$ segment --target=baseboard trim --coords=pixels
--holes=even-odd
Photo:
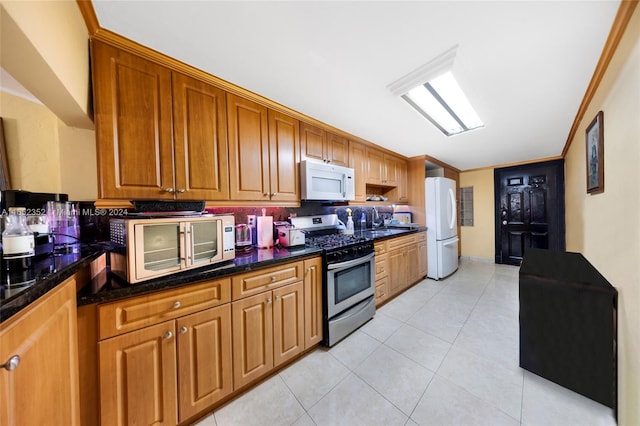
[[[461,256],[460,259],[462,261],[470,261],[488,263],[495,263],[495,259],[491,258],[480,257],[468,256]]]

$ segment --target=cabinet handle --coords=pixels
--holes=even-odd
[[[20,356],[18,355],[14,355],[7,361],[4,364],[0,365],[0,368],[4,368],[8,371],[12,371],[16,369],[19,366],[20,362]]]
[[[269,304],[273,303],[272,302],[271,298],[267,298],[269,299],[266,299],[266,303]]]
[[[179,189],[176,191],[179,193],[184,193],[185,191],[185,189],[181,189],[183,188]]]
[[[170,188],[165,188],[164,191],[168,193],[173,193],[174,191],[174,189],[169,187]]]
[[[173,305],[173,308],[176,309],[181,307],[181,302],[179,301],[175,301]]]
[[[263,193],[264,198],[265,197],[269,196],[269,193]]]
[[[164,338],[167,340],[171,339],[173,337],[173,333],[171,331],[167,331],[165,334]]]
[[[278,194],[276,193],[278,192],[275,192],[271,193],[271,195],[272,197]]]
[[[275,282],[277,278],[275,277],[277,276],[271,276],[271,282]]]
[[[180,329],[180,333],[183,334],[187,333],[187,331],[188,331],[186,326],[182,326]]]
[[[279,301],[280,300],[280,296],[275,296],[275,301]]]

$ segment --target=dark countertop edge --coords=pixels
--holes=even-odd
[[[4,322],[61,284],[83,268],[87,266],[105,252],[104,249],[95,247],[84,251],[82,258],[75,262],[63,268],[40,280],[8,302],[2,302],[0,309],[0,323]]]
[[[288,253],[272,259],[254,261],[246,264],[232,262],[242,262],[243,258],[239,257],[228,263],[213,267],[203,267],[134,284],[130,284],[118,277],[110,273],[108,279],[113,280],[122,287],[89,294],[81,292],[77,296],[77,307],[94,304],[109,302],[130,297],[137,296],[193,284],[254,270],[311,257],[319,256],[323,253],[321,249],[308,247],[299,249],[285,249]]]

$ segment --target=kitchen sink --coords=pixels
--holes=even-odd
[[[366,230],[364,231],[365,235],[372,238],[389,236],[401,234],[407,232],[407,230],[403,229],[390,229],[384,228],[386,229],[376,229]]]

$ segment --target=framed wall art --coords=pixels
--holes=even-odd
[[[596,116],[586,129],[586,161],[587,167],[586,171],[587,185],[587,193],[591,194],[595,194],[604,192],[604,133],[603,112],[599,111]]]

